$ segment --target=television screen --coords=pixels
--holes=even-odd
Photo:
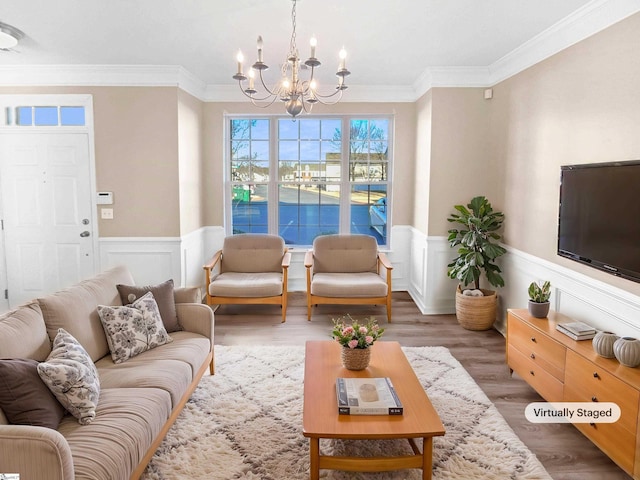
[[[558,245],[558,254],[624,278],[640,282],[640,161],[562,166],[561,171]]]

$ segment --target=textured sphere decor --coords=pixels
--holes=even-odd
[[[599,331],[594,337],[592,341],[592,346],[595,352],[600,356],[607,358],[615,358],[614,349],[614,344],[620,337],[611,332],[603,331]]]
[[[614,342],[614,352],[615,356],[621,364],[630,367],[637,367],[640,363],[640,340],[632,337],[622,337]]]

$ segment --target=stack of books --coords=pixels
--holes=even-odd
[[[596,332],[594,328],[589,325],[582,322],[576,321],[576,322],[556,324],[556,329],[566,335],[575,340],[586,340],[591,339],[595,336]]]

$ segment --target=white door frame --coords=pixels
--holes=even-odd
[[[32,133],[83,133],[87,135],[89,144],[89,176],[91,196],[91,210],[90,228],[92,240],[93,256],[92,260],[94,273],[97,272],[99,264],[99,237],[96,198],[97,187],[96,182],[95,148],[93,104],[93,96],[89,94],[40,94],[22,95],[0,95],[0,133]],[[15,108],[20,106],[83,106],[85,113],[85,126],[21,126],[15,124]],[[7,310],[8,302],[4,298],[4,292],[7,288],[6,259],[4,240],[4,235],[0,235],[0,310]],[[0,216],[4,207],[0,205]]]

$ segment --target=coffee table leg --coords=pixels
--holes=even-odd
[[[423,440],[423,467],[422,465],[423,473],[422,480],[432,480],[432,470],[433,466],[432,463],[432,459],[433,437],[424,437]]]
[[[310,480],[319,480],[319,456],[320,452],[319,447],[319,438],[315,438],[311,437],[310,440]]]

